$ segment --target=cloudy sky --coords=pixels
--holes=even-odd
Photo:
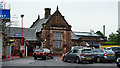
[[[6,2],[6,8],[11,8],[11,15],[12,21],[15,21],[13,26],[16,26],[21,27],[21,20],[20,15],[22,14],[26,15],[24,17],[24,27],[28,27],[28,29],[37,18],[37,17],[39,14],[41,19],[42,18],[44,17],[44,8],[51,8],[51,13],[52,15],[55,11],[58,4],[59,10],[65,18],[67,22],[71,25],[72,25],[72,30],[75,31],[86,32],[90,32],[90,30],[94,30],[94,32],[99,31],[103,32],[103,25],[107,26],[106,27],[106,36],[113,32],[116,33],[116,31],[118,28],[118,0],[75,0],[65,0],[67,1],[61,0],[7,0],[3,1]]]

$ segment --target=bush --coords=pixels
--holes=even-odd
[[[120,45],[120,43],[112,42],[103,42],[102,45]]]

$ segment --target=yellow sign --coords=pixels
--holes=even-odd
[[[15,41],[11,39],[10,41]]]
[[[104,49],[106,47],[120,47],[120,45],[100,45],[99,47],[100,49]]]

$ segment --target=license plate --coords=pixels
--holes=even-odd
[[[113,56],[111,53],[109,56]]]
[[[38,55],[41,53],[36,53]]]
[[[91,60],[93,58],[87,58],[85,59]]]

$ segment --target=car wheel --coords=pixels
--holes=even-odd
[[[76,63],[80,63],[80,61],[79,57],[76,57]]]
[[[45,60],[48,59],[46,57],[46,56],[41,59]]]
[[[98,63],[101,61],[99,56],[98,58],[97,56],[96,61]]]
[[[120,68],[120,65],[117,65],[118,68]]]
[[[93,64],[93,61],[89,61],[89,63]]]
[[[34,57],[34,60],[37,60],[37,57]]]
[[[65,57],[64,55],[63,60],[64,62],[68,62],[67,61]]]
[[[51,59],[53,59],[53,56],[51,56]]]

